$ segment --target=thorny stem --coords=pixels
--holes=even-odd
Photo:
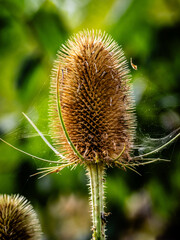
[[[104,165],[101,163],[92,163],[87,166],[89,176],[90,184],[90,193],[91,201],[92,221],[92,225],[93,223],[92,229],[93,231],[92,240],[105,240],[105,224],[104,205]]]

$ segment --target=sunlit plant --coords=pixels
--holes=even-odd
[[[147,164],[164,159],[159,159],[149,158],[149,155],[159,151],[173,141],[180,135],[179,130],[174,132],[166,138],[166,142],[150,152],[137,156],[133,155],[136,124],[136,119],[134,111],[134,103],[128,65],[122,50],[114,40],[108,35],[99,31],[83,31],[69,39],[66,44],[62,46],[53,67],[50,90],[49,116],[50,118],[50,134],[54,145],[50,144],[45,137],[26,114],[22,113],[44,141],[59,158],[59,161],[52,161],[40,158],[29,153],[26,154],[38,159],[53,163],[53,166],[40,169],[41,177],[45,176],[52,173],[58,173],[64,168],[69,166],[73,168],[79,164],[85,167],[89,176],[90,198],[92,217],[92,240],[101,240],[106,239],[105,229],[106,219],[104,193],[105,171],[107,167],[119,167],[123,169],[127,168],[136,172],[136,166]],[[23,152],[23,151],[0,139],[17,150]],[[137,69],[135,65],[131,62],[132,68]]]

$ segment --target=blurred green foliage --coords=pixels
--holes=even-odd
[[[49,140],[48,131],[48,98],[49,78],[53,61],[61,44],[65,42],[70,35],[85,28],[106,30],[122,47],[128,60],[132,57],[133,61],[138,67],[138,71],[132,70],[132,78],[136,103],[137,123],[137,144],[156,147],[157,143],[153,140],[144,141],[150,136],[154,138],[161,138],[180,126],[180,4],[179,0],[90,0],[0,0],[0,135],[7,141],[25,151],[44,158],[56,160],[55,156],[35,133],[29,123],[23,119],[21,112],[26,112]],[[180,239],[180,155],[179,140],[155,156],[172,160],[167,163],[163,162],[137,168],[142,177],[129,170],[125,172],[119,169],[107,169],[107,210],[113,214],[109,216],[107,227],[108,239],[137,240],[151,239],[166,240]],[[40,217],[45,239],[90,239],[88,208],[88,196],[87,181],[83,167],[78,167],[73,171],[66,169],[60,174],[54,174],[38,180],[37,177],[30,177],[31,174],[35,173],[37,168],[47,166],[44,162],[38,161],[20,153],[0,142],[0,192],[9,194],[14,193],[22,194],[31,200]]]

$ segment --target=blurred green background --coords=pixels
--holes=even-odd
[[[48,99],[49,77],[54,59],[61,44],[65,42],[70,35],[83,29],[91,28],[106,30],[122,46],[128,62],[132,56],[133,61],[138,67],[138,71],[131,69],[136,103],[137,125],[137,143],[147,149],[154,148],[161,142],[150,138],[162,138],[180,126],[180,0],[174,0],[62,0],[0,0],[0,137],[19,148],[38,156],[53,160],[57,159],[52,152],[37,135],[21,113],[25,112],[45,135],[50,140],[48,133]],[[113,213],[108,217],[107,230],[108,239],[117,240],[171,240],[180,239],[180,146],[178,140],[160,153],[153,155],[172,160],[168,162],[160,162],[136,168],[141,176],[129,170],[107,169],[107,211]],[[49,165],[18,152],[1,142],[0,143],[0,193],[19,193],[29,199],[32,203],[39,216],[44,234],[43,239],[50,240],[87,240],[91,238],[90,227],[87,180],[84,167],[78,167],[74,170],[64,169],[61,174],[53,174],[41,179],[29,176],[36,172],[38,167],[44,167]]]

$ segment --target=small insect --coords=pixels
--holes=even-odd
[[[134,70],[137,70],[137,65],[133,64],[132,59],[133,58],[130,58],[130,62],[131,66]]]
[[[101,212],[101,219],[103,224],[106,224],[107,222],[107,217],[112,213],[108,212],[108,213]]]

